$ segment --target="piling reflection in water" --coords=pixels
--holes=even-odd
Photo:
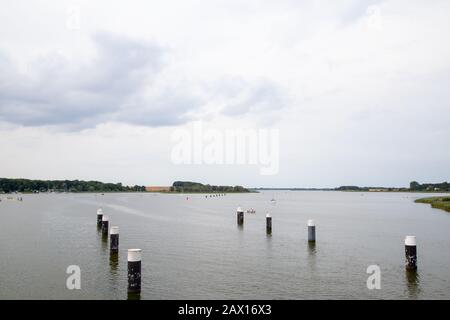
[[[277,252],[273,250],[273,240],[268,236],[267,235],[266,244],[266,248],[265,252],[266,262],[271,265],[271,261],[273,261],[277,256]]]
[[[308,273],[310,277],[315,277],[317,269],[317,258],[316,243],[314,242],[308,242],[307,245],[308,256],[307,259]]]
[[[307,242],[308,244],[308,251],[309,255],[314,256],[315,256],[316,252],[316,243],[314,242],[309,241]]]
[[[406,270],[405,272],[406,284],[408,292],[409,298],[413,299],[417,299],[420,292],[420,278],[419,274],[417,270]]]
[[[127,300],[141,300],[141,294],[139,293],[134,293],[128,292],[127,296]]]
[[[270,234],[266,234],[266,236],[267,242],[266,240],[267,247],[268,249],[272,249],[272,235]]]
[[[107,250],[108,248],[108,235],[103,233],[101,235],[101,244],[102,250]]]
[[[109,262],[111,271],[113,274],[117,274],[119,263],[119,254],[116,252],[111,252]]]

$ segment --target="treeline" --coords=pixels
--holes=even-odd
[[[360,187],[356,186],[341,186],[336,188],[335,189],[335,190],[340,191],[365,191],[367,188],[367,192],[369,188]]]
[[[261,187],[257,188],[251,188],[248,190],[254,190],[273,191],[333,191],[337,189],[338,188],[305,188],[297,187],[289,188],[283,187],[279,188],[273,187],[275,188],[265,187]]]
[[[393,191],[397,192],[402,191],[409,191],[409,189],[407,188],[403,188],[383,187],[368,187],[350,186],[341,186],[336,188],[333,190],[340,191],[359,191],[363,192],[374,191]]]
[[[413,191],[450,191],[450,184],[447,182],[439,183],[435,184],[429,183],[421,184],[416,181],[412,181],[410,184],[410,190]]]
[[[33,193],[38,192],[140,192],[145,191],[145,187],[136,185],[131,187],[122,185],[121,183],[104,183],[96,181],[65,180],[40,180],[18,179],[14,179],[0,178],[0,193],[23,192],[29,192]]]
[[[178,192],[207,193],[224,192],[222,193],[245,192],[250,192],[249,190],[241,186],[219,186],[206,184],[206,185],[197,182],[181,181],[175,181],[169,190],[172,192]]]
[[[411,181],[409,187],[396,188],[388,187],[370,187],[348,186],[341,186],[334,189],[340,191],[391,191],[400,192],[417,191],[421,191],[425,192],[434,191],[438,192],[439,191],[445,192],[450,191],[450,184],[446,182],[434,184],[430,183],[421,184],[416,181]]]

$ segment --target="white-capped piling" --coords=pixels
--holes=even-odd
[[[97,211],[97,226],[100,227],[101,227],[102,223],[103,211],[100,207]]]
[[[113,253],[117,253],[119,249],[119,227],[117,226],[112,226],[110,230],[110,252]]]
[[[141,289],[141,249],[128,249],[128,259],[127,257],[128,263],[128,293],[140,293]]]
[[[308,241],[311,242],[315,242],[316,240],[316,228],[314,220],[310,219],[307,221],[308,229]]]
[[[237,210],[237,224],[239,225],[243,225],[244,223],[244,212],[242,208],[240,207],[238,207]]]
[[[272,235],[272,218],[269,212],[268,214],[267,212],[266,217],[266,233],[270,235],[271,233]]]
[[[103,235],[107,235],[108,234],[109,222],[109,217],[107,215],[103,215],[102,218],[102,223],[101,227],[102,233]]]
[[[410,271],[417,270],[417,254],[416,237],[414,236],[406,236],[405,241],[405,256],[406,260],[405,261],[405,265],[406,269]]]

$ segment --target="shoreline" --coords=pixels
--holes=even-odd
[[[325,192],[323,191],[330,192],[338,192],[361,193],[415,193],[438,194],[450,194],[450,191],[423,191],[417,190],[419,191],[413,190],[385,190],[381,191],[361,190],[346,190],[324,189],[298,189],[292,188],[294,189],[284,188],[275,188],[271,189],[269,188],[266,188],[262,189],[250,189],[248,190],[265,191],[318,191]]]
[[[447,212],[450,212],[450,197],[444,197],[429,197],[416,199],[414,202],[416,203],[429,204],[430,204],[432,208],[437,209],[443,210]]]
[[[129,194],[133,193],[138,194],[197,194],[212,195],[217,194],[217,195],[221,194],[225,195],[226,194],[249,194],[260,193],[255,191],[245,192],[221,192],[223,193],[217,192],[175,192],[167,191],[169,192],[157,191],[110,191],[98,192],[82,191],[80,192],[20,192],[4,193],[0,193],[0,196],[7,196],[23,194],[21,195],[47,194],[93,194],[97,195],[112,194],[118,194],[120,193],[125,194]]]
[[[396,191],[392,191],[384,190],[386,191],[352,190],[341,190],[319,189],[275,189],[248,189],[250,192],[195,192],[157,191],[88,191],[81,191],[77,192],[71,191],[63,192],[24,192],[16,191],[9,193],[0,193],[0,195],[28,194],[96,194],[100,195],[105,194],[128,193],[147,194],[203,194],[207,195],[212,194],[251,194],[260,193],[264,191],[286,191],[303,192],[307,191],[312,192],[334,192],[357,193],[400,193],[423,194],[450,194],[450,191],[412,191],[408,190]]]

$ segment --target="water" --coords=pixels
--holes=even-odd
[[[266,191],[258,194],[228,194],[224,197],[207,198],[203,195],[145,194],[53,194],[23,195],[23,202],[2,199],[0,203],[0,299],[127,299],[127,248],[141,248],[143,257],[142,266],[142,299],[450,299],[450,214],[412,201],[421,194],[392,193],[312,192]],[[96,226],[96,209],[101,206],[110,219],[110,225],[120,226],[120,250],[118,259],[110,259],[108,240],[103,240]],[[406,273],[404,267],[404,239],[405,235],[417,235],[419,270],[416,275]],[[66,284],[68,265],[78,265],[81,269],[81,290],[67,290]],[[374,264],[381,267],[381,290],[367,290],[367,267]],[[256,214],[245,214],[244,228],[237,227],[235,210],[239,206],[256,209]],[[314,247],[307,242],[307,221],[310,217],[316,221],[317,242]],[[265,215],[268,211],[273,215],[273,235],[268,237],[265,232]],[[274,205],[269,201],[272,197],[278,199]]]

